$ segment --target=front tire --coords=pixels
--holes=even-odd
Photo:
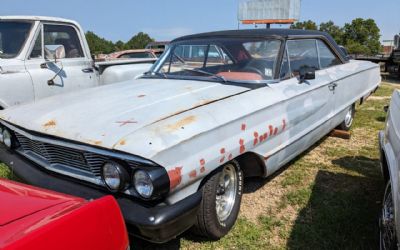
[[[380,219],[380,250],[388,250],[397,249],[397,243],[395,223],[394,214],[394,206],[392,192],[391,184],[390,179],[386,186],[385,192],[382,205],[382,209]]]
[[[202,188],[203,198],[197,215],[197,219],[192,231],[196,234],[212,240],[218,240],[227,234],[231,229],[235,223],[240,209],[242,194],[243,181],[242,172],[239,165],[236,161],[231,161],[223,166],[218,171],[211,175]]]
[[[343,121],[338,127],[340,130],[349,131],[353,123],[355,114],[355,106],[354,104],[349,107],[347,112]]]

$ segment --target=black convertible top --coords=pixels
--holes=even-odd
[[[345,54],[335,41],[328,33],[319,31],[310,30],[288,29],[245,29],[241,30],[231,30],[202,33],[180,37],[171,42],[177,42],[190,40],[203,39],[228,38],[253,37],[261,37],[259,38],[273,37],[283,39],[289,39],[297,37],[324,37],[330,44],[341,56],[345,61],[349,61],[348,55]]]

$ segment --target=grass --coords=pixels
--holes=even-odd
[[[383,85],[363,106],[357,106],[356,118],[351,132],[353,137],[349,140],[328,137],[324,138],[306,152],[293,161],[277,175],[266,180],[256,179],[247,179],[239,219],[230,233],[219,241],[205,241],[187,233],[165,245],[156,245],[142,244],[134,239],[132,248],[193,249],[374,249],[378,248],[378,226],[377,221],[383,189],[383,184],[380,172],[377,134],[379,130],[384,128],[385,114],[382,108],[388,104],[393,90],[400,87],[393,83]],[[5,166],[0,164],[0,176],[12,179],[12,174]]]

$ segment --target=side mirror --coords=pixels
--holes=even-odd
[[[65,49],[63,45],[45,45],[45,49],[44,47],[45,53],[45,58],[51,60],[55,60],[56,63],[57,59],[61,59],[65,58],[66,54],[65,53]]]
[[[299,82],[300,84],[306,82],[308,80],[314,80],[316,78],[315,75],[315,68],[311,68],[307,67],[308,68],[302,68],[299,73],[300,73],[300,77]]]

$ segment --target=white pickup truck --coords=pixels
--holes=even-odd
[[[49,96],[127,80],[134,78],[149,70],[155,59],[142,59],[101,62],[94,63],[83,31],[79,24],[73,21],[59,18],[27,16],[0,16],[0,109],[19,104],[34,101]]]

